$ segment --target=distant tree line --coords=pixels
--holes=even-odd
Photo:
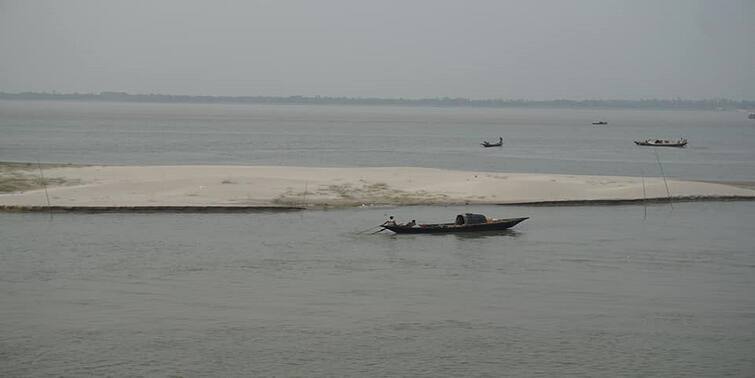
[[[0,99],[9,100],[59,100],[158,103],[195,103],[282,104],[343,105],[377,105],[455,107],[479,107],[502,108],[510,107],[525,108],[615,108],[638,109],[686,109],[709,110],[755,109],[755,101],[745,100],[734,100],[721,98],[696,100],[680,99],[604,100],[599,99],[583,100],[570,100],[566,99],[548,100],[502,99],[483,99],[453,98],[447,97],[414,99],[394,98],[329,97],[325,96],[205,96],[150,94],[130,94],[123,92],[79,93],[58,93],[30,92],[12,93],[0,92]]]

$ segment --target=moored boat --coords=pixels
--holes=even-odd
[[[386,224],[382,225],[383,229],[387,229],[398,234],[432,234],[453,233],[474,232],[497,231],[508,229],[530,218],[528,217],[501,219],[489,218],[481,214],[466,213],[457,215],[455,223],[425,224],[404,225],[394,224]]]
[[[684,147],[688,144],[687,139],[683,138],[677,140],[648,139],[640,141],[634,141],[635,144],[641,146],[651,146],[674,147]]]
[[[484,147],[497,147],[502,146],[503,141],[503,137],[499,137],[499,141],[495,143],[491,143],[487,141],[484,141],[480,144]]]

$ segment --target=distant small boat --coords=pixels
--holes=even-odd
[[[499,141],[496,143],[492,143],[485,141],[484,141],[480,144],[484,147],[497,147],[502,146],[503,141],[503,137],[499,137]]]
[[[648,146],[671,147],[684,147],[688,144],[687,139],[683,138],[678,140],[670,140],[652,139],[648,139],[641,141],[634,141],[635,144],[641,146]]]
[[[609,123],[606,121],[595,121],[597,122],[592,122],[592,125],[606,125]]]
[[[751,113],[748,115],[748,119],[755,119],[755,113]]]
[[[489,218],[481,214],[466,213],[458,215],[454,223],[408,225],[388,224],[382,225],[383,229],[387,229],[398,234],[437,234],[458,233],[475,232],[496,231],[505,230],[512,227],[525,220],[529,219],[529,217],[502,219]]]

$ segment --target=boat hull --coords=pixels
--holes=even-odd
[[[524,216],[523,218],[514,218],[497,220],[492,222],[476,224],[457,225],[452,223],[448,224],[436,224],[422,225],[413,227],[396,225],[398,226],[387,225],[382,227],[398,234],[440,234],[457,233],[480,232],[498,231],[508,229],[516,225],[529,218]]]
[[[687,142],[675,143],[649,143],[645,142],[635,141],[634,143],[639,146],[643,146],[662,147],[685,147],[687,144]]]

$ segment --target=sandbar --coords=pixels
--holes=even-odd
[[[602,176],[482,172],[410,167],[363,167],[341,168],[274,166],[232,166],[210,165],[186,166],[71,166],[49,165],[41,169],[11,170],[15,178],[24,177],[31,179],[44,174],[45,185],[23,190],[0,193],[0,207],[6,210],[52,206],[63,208],[256,208],[316,208],[331,207],[484,204],[514,205],[519,204],[563,204],[616,203],[637,201],[755,199],[755,190],[752,186],[646,177]]]

